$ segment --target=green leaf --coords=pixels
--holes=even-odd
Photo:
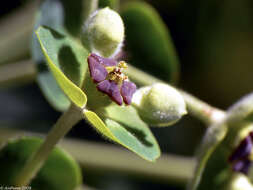
[[[159,146],[147,125],[139,118],[137,113],[135,109],[131,106],[123,107],[117,105],[113,105],[108,107],[104,110],[97,113],[103,118],[104,122],[93,112],[89,111],[84,112],[85,116],[96,129],[103,135],[111,140],[116,142],[134,152],[143,158],[149,161],[155,161],[160,155],[160,151]]]
[[[55,78],[53,77],[51,72],[47,71],[43,72],[40,72],[37,77],[37,81],[42,91],[46,97],[48,101],[56,110],[61,111],[65,111],[70,105],[70,101],[61,89],[55,80]]]
[[[224,189],[224,188],[231,179],[231,177],[233,173],[229,164],[228,161],[229,154],[231,150],[227,148],[226,143],[223,141],[222,143],[218,145],[214,151],[210,156],[206,164],[202,174],[201,180],[197,187],[195,188],[198,190],[207,190],[205,189],[211,190]]]
[[[159,15],[156,10],[146,3],[142,2],[133,2],[124,3],[121,13],[125,26],[126,30],[126,43],[130,56],[129,62],[136,66],[152,73],[160,77],[165,80],[173,82],[177,80],[179,72],[179,63],[172,40],[169,32],[165,24]]]
[[[54,190],[72,190],[79,186],[82,182],[82,178],[81,171],[76,161],[66,152],[59,148],[54,148],[47,160],[41,169],[38,174],[32,181],[31,185],[32,189],[43,190],[47,189]],[[0,184],[2,185],[11,186],[15,185],[13,181],[15,177],[24,165],[24,164],[33,153],[38,149],[42,142],[42,140],[38,138],[32,137],[25,137],[15,140],[10,141],[7,145],[2,148],[0,152],[0,170],[5,172],[0,172]]]
[[[32,40],[31,53],[34,60],[36,64],[38,72],[37,79],[38,84],[46,98],[49,102],[56,110],[61,111],[66,111],[70,104],[69,100],[62,91],[50,72],[49,71],[46,66],[46,61],[40,47],[35,31],[38,27],[42,25],[50,27],[56,30],[59,30],[65,33],[69,33],[74,36],[78,36],[81,29],[83,16],[83,0],[75,0],[74,2],[66,0],[44,0],[41,4],[37,12]]]
[[[136,110],[132,106],[128,106],[124,107],[113,104],[105,108],[104,116],[106,117],[105,122],[107,126],[111,131],[124,145],[126,147],[139,155],[145,159],[152,161],[156,160],[160,155],[160,149],[158,144],[155,138],[146,123],[145,123],[140,119]]]
[[[84,110],[84,116],[92,125],[93,126],[102,134],[106,137],[113,141],[118,142],[117,138],[116,138],[106,126],[104,123],[96,113],[89,110]]]
[[[76,105],[81,108],[85,106],[87,101],[87,98],[83,91],[79,88],[83,81],[85,72],[87,68],[87,61],[88,52],[76,41],[70,37],[64,36],[64,35],[53,30],[45,27],[40,27],[36,33],[38,37],[42,50],[46,58],[48,65],[56,80],[59,85],[69,99]]]
[[[226,126],[223,122],[222,124],[216,124],[212,126],[209,127],[206,133],[197,153],[197,164],[195,170],[193,179],[191,180],[189,185],[189,189],[192,190],[198,189],[198,187],[202,179],[202,176],[205,170],[205,168],[211,156],[214,152],[219,144],[221,143],[225,136],[227,131],[227,124]]]

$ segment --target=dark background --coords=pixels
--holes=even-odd
[[[222,109],[226,109],[235,101],[252,90],[253,74],[252,75],[253,66],[252,62],[253,54],[253,1],[249,0],[234,1],[230,0],[173,0],[169,1],[157,0],[149,2],[157,9],[169,28],[181,62],[181,76],[178,86],[193,94],[203,100]],[[11,127],[35,131],[46,132],[61,114],[53,110],[46,101],[35,82],[32,82],[22,86],[10,88],[0,88],[0,125],[6,127]],[[157,138],[163,152],[188,156],[193,155],[205,129],[199,121],[187,115],[184,119],[174,126],[166,128],[151,129]],[[91,186],[97,187],[102,189],[182,189],[179,187],[174,187],[170,185],[154,183],[117,173],[98,173],[90,171],[84,171],[84,182]],[[106,143],[94,130],[89,127],[82,127],[87,124],[83,121],[71,130],[68,136],[95,141],[100,141]],[[1,5],[0,12],[0,19],[22,7],[26,1],[18,0],[6,1]]]

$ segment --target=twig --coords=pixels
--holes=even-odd
[[[204,122],[208,126],[213,123],[221,121],[224,117],[225,116],[225,112],[217,108],[213,107],[193,96],[181,90],[179,90],[181,93],[187,105],[187,107],[189,114],[195,117]],[[142,86],[151,85],[155,83],[160,83],[158,82],[167,83],[150,75],[128,64],[128,70],[127,68],[126,73],[130,78],[130,79],[137,83],[137,84]]]
[[[34,62],[30,59],[28,60],[26,60],[14,63],[2,65],[0,65],[0,85],[1,89],[3,87],[17,86],[26,83],[32,82],[35,80],[36,76],[36,70]]]
[[[77,108],[75,106],[71,106],[58,120],[52,129],[51,129],[42,145],[40,147],[37,152],[36,152],[32,155],[24,166],[24,167],[18,174],[15,180],[17,186],[27,186],[43,165],[44,163],[47,159],[52,150],[55,146],[67,133],[77,122],[81,120],[82,116],[81,111]]]

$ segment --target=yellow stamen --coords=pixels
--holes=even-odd
[[[107,66],[109,67],[105,67],[108,73],[109,73],[113,72],[116,67],[117,66]]]
[[[120,61],[118,65],[118,67],[123,68],[127,68],[127,66],[126,62],[122,61]]]
[[[251,152],[249,156],[248,155],[249,160],[253,161],[253,152]]]

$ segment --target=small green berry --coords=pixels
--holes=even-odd
[[[177,122],[181,117],[187,113],[185,103],[183,98],[181,94],[174,88],[162,83],[158,83],[151,86],[141,88],[135,93],[133,97],[132,104],[136,107],[141,118],[147,123],[153,126],[168,126],[173,124]]]
[[[85,24],[82,35],[82,42],[86,47],[88,46],[92,52],[96,53],[104,57],[109,57],[117,53],[120,49],[122,45],[122,43],[124,39],[124,27],[123,22],[119,14],[116,12],[107,7],[105,8],[104,8],[94,12],[88,19]]]

